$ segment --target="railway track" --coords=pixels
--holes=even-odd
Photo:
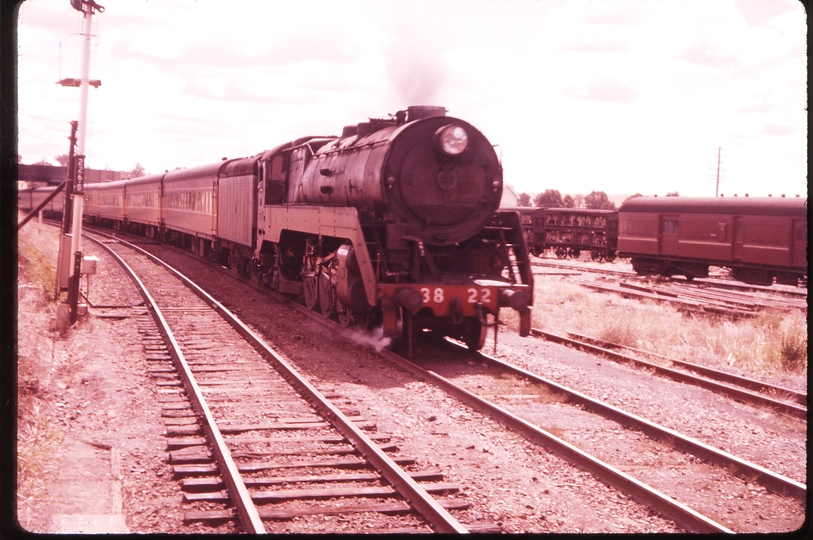
[[[801,410],[795,408],[785,409],[782,403],[776,409],[804,419],[807,414],[807,392],[802,392],[761,381],[710,368],[686,361],[671,358],[634,348],[574,333],[567,332],[571,338],[582,343],[596,345],[606,350],[625,350],[635,354],[654,358],[692,372],[700,374],[710,379],[725,382],[735,386],[752,390],[765,394],[769,399],[764,402],[757,397],[751,402],[768,406],[773,406],[773,397],[788,403],[799,405]],[[624,355],[618,355],[617,358],[621,361],[630,363],[634,365],[641,360]],[[722,387],[721,392],[735,399],[740,397],[740,393],[726,393],[727,388]],[[638,363],[639,366],[655,369],[650,363]],[[742,401],[750,401],[750,396]],[[682,376],[680,380],[687,381]],[[702,382],[697,385],[702,386]]]
[[[794,309],[807,311],[807,296],[795,295],[791,297],[785,295],[784,291],[771,293],[764,291],[760,292],[756,291],[744,292],[717,287],[706,283],[685,283],[675,282],[664,286],[657,286],[652,288],[653,292],[666,296],[673,295],[679,297],[696,298],[710,302],[719,302],[733,306],[737,308],[750,310],[769,309],[775,309],[789,311]]]
[[[727,302],[744,306],[748,309],[759,308],[794,309],[807,309],[807,288],[778,285],[770,287],[746,284],[722,277],[696,278],[690,283],[682,279],[674,280],[664,279],[661,288],[652,284],[649,278],[638,276],[634,271],[598,267],[592,264],[578,264],[536,259],[532,261],[532,266],[559,269],[554,275],[578,275],[583,273],[602,274],[630,280],[628,288],[632,289],[636,286],[635,281],[644,281],[639,286],[650,289],[657,288],[659,293],[665,298],[682,294],[688,297]],[[549,272],[534,274],[539,275],[552,274]],[[656,294],[654,290],[642,291]],[[633,292],[615,290],[615,292]]]
[[[764,296],[758,297],[753,293],[747,294],[692,284],[674,283],[666,285],[641,284],[624,281],[620,282],[618,286],[582,280],[573,280],[582,286],[600,291],[616,293],[626,297],[643,298],[675,304],[682,308],[713,314],[718,314],[737,317],[756,317],[761,310],[770,309],[789,311],[794,309],[807,311],[807,300],[785,298],[777,296],[770,298]]]
[[[768,384],[763,382],[740,377],[687,362],[671,359],[657,355],[651,355],[685,369],[678,370],[649,362],[617,352],[622,346],[571,333],[571,337],[565,337],[532,328],[531,334],[558,343],[582,349],[591,353],[609,358],[613,360],[648,369],[657,374],[676,381],[701,387],[727,396],[738,401],[769,407],[785,414],[799,418],[807,418],[806,394]],[[702,373],[705,377],[695,376],[691,371]],[[753,389],[764,393],[753,392],[746,389]]]
[[[489,415],[561,457],[590,472],[603,482],[620,490],[692,532],[733,532],[724,525],[678,501],[680,486],[670,490],[678,492],[674,497],[664,493],[674,486],[656,474],[655,479],[663,488],[655,488],[631,474],[648,461],[655,463],[653,469],[681,470],[695,476],[688,484],[704,483],[710,491],[735,492],[743,486],[734,477],[759,484],[774,494],[778,504],[798,505],[806,499],[806,485],[699,441],[537,375],[484,354],[461,351],[450,360],[446,354],[424,351],[420,363],[385,352],[387,358],[427,380],[431,381],[477,410]],[[607,453],[606,448],[591,452],[555,434],[563,429],[545,428],[546,424],[575,426],[564,430],[578,434],[568,438],[575,438],[589,448],[593,440],[610,438],[616,453]],[[722,474],[711,475],[700,460],[717,465]],[[472,362],[460,362],[473,356],[478,367],[471,368]],[[720,512],[710,501],[707,513]],[[629,448],[646,448],[645,452],[629,452]],[[641,436],[648,438],[649,442],[642,441]],[[686,454],[698,460],[686,459]]]
[[[537,258],[533,258],[531,263],[532,267],[539,268],[551,268],[575,274],[578,273],[594,273],[622,277],[634,277],[638,275],[635,272],[608,268],[601,268],[594,266],[574,264],[559,262]],[[545,274],[534,272],[535,275]]]
[[[598,268],[592,265],[581,265],[553,262],[533,261],[535,267],[556,268],[560,271],[539,273],[534,275],[559,275],[568,276],[568,280],[592,290],[614,293],[628,298],[645,299],[673,304],[682,309],[700,313],[733,317],[756,317],[762,310],[771,309],[784,311],[797,310],[807,311],[807,297],[806,290],[798,290],[787,287],[767,287],[751,286],[720,279],[696,279],[689,283],[682,280],[672,281],[662,279],[653,283],[651,279],[639,277],[634,272],[614,269]],[[577,278],[583,273],[598,273],[618,278],[618,284]]]
[[[467,503],[445,498],[438,502],[428,493],[452,493],[458,486],[442,482],[442,473],[404,470],[413,460],[390,454],[398,450],[384,436],[372,434],[375,426],[357,416],[358,412],[339,408],[294,370],[291,365],[220,304],[175,271],[158,265],[155,258],[138,248],[109,240],[100,242],[138,282],[149,308],[138,318],[152,378],[156,381],[167,429],[167,446],[174,470],[184,485],[187,521],[237,520],[241,532],[266,532],[265,522],[291,519],[343,519],[345,531],[348,521],[365,531],[395,532],[468,532],[448,511],[466,509]]]
[[[528,421],[520,417],[506,420],[502,416],[505,411],[499,412],[500,406],[474,405],[478,399],[475,392],[457,389],[451,392],[469,405],[480,410],[496,409],[497,418],[547,447],[553,452],[573,461],[585,460],[580,466],[594,474],[607,484],[615,486],[627,493],[635,493],[630,496],[654,508],[663,515],[675,520],[688,530],[705,531],[730,531],[726,527],[679,503],[671,497],[647,486],[626,473],[625,466],[615,467],[602,462],[601,458],[582,457],[583,451],[573,445],[563,441],[551,441],[551,433],[540,434],[538,426],[528,425]],[[676,432],[655,428],[644,420],[643,427],[633,428],[656,440],[664,442],[666,446],[674,446],[681,451],[718,464],[724,469],[728,469],[748,481],[753,481],[778,494],[777,497],[804,498],[806,490],[804,485],[782,477],[763,468],[732,457],[696,441],[682,437],[675,437]],[[627,425],[630,416],[612,410],[604,405],[590,403],[589,398],[579,405],[586,409],[602,410],[618,424]],[[412,372],[416,369],[388,356],[392,353],[383,352],[384,356]],[[315,314],[303,306],[291,303],[297,309],[310,316]],[[514,372],[513,376],[528,380],[529,373]],[[567,399],[578,403],[580,399],[577,392]],[[420,377],[430,380],[434,379],[431,375],[420,373]],[[444,388],[449,384],[448,380],[438,384]],[[314,320],[325,321],[316,314]],[[487,357],[483,356],[481,361],[486,362]],[[548,380],[537,384],[548,384]],[[267,291],[260,286],[259,290]]]

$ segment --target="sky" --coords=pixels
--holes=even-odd
[[[139,163],[149,174],[251,155],[305,135],[339,135],[343,126],[385,117],[411,105],[438,105],[481,130],[495,146],[504,168],[504,181],[520,193],[534,194],[553,188],[563,195],[589,193],[663,195],[675,191],[685,196],[807,194],[806,15],[802,3],[793,0],[333,0],[97,0],[106,10],[94,15],[90,79],[101,79],[101,87],[89,89],[86,167],[130,171]],[[68,153],[69,121],[78,119],[80,90],[56,84],[62,78],[81,77],[82,15],[65,0],[25,0],[18,14],[18,149],[23,163],[35,163]]]

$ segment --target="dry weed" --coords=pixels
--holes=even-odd
[[[807,325],[800,322],[797,318],[789,323],[787,328],[783,331],[779,348],[779,362],[784,369],[791,370],[804,370],[807,366],[807,350],[808,344]]]
[[[564,439],[564,437],[566,430],[558,426],[548,426],[543,428],[547,432],[560,439]]]
[[[48,486],[37,484],[41,464],[47,462],[47,457],[57,451],[61,440],[54,426],[60,421],[56,414],[48,405],[49,390],[53,359],[55,335],[49,330],[53,308],[53,291],[55,284],[55,263],[56,255],[49,247],[56,245],[54,233],[35,222],[30,222],[18,233],[17,353],[17,436],[16,445],[18,484],[19,490],[35,497],[43,493]]]
[[[804,313],[767,310],[754,319],[733,319],[683,312],[668,304],[628,299],[615,295],[591,291],[565,280],[546,278],[537,279],[532,319],[536,328],[562,335],[570,331],[674,358],[713,365],[720,368],[735,366],[756,372],[801,371],[807,368],[807,321]]]

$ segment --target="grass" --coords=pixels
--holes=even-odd
[[[542,403],[558,403],[567,401],[567,396],[559,393],[542,384],[536,384],[534,388],[537,395],[536,401]]]
[[[782,331],[778,354],[780,364],[786,369],[797,371],[806,369],[807,365],[808,337],[807,319],[792,318]]]
[[[566,430],[558,426],[547,426],[542,428],[549,433],[560,439],[564,439],[565,433],[566,435]]]
[[[43,293],[43,299],[46,303],[52,300],[56,281],[56,253],[43,247],[53,245],[55,249],[58,244],[58,238],[52,227],[44,227],[35,222],[28,222],[18,234],[18,284],[37,286]]]
[[[557,277],[544,277],[536,280],[532,321],[532,326],[553,333],[564,335],[570,331],[674,358],[721,367],[734,366],[759,374],[793,373],[800,374],[807,370],[807,315],[800,311],[766,310],[755,318],[734,320],[726,317],[683,312],[668,304],[642,300],[627,299],[617,295],[592,291]],[[518,331],[518,316],[509,310],[503,310],[501,317],[511,331]]]
[[[20,493],[37,498],[48,488],[41,478],[41,464],[45,462],[47,457],[57,451],[61,440],[54,426],[60,421],[49,402],[50,375],[54,341],[59,337],[51,330],[54,310],[53,293],[56,279],[55,270],[57,235],[35,222],[30,222],[19,232],[18,241],[17,353],[18,412],[17,425],[18,488]]]

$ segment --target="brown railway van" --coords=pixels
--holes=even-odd
[[[710,265],[729,268],[734,278],[750,284],[771,285],[775,278],[777,283],[798,285],[799,280],[807,280],[807,198],[747,198],[636,197],[626,201],[619,210],[618,252],[620,256],[630,258],[634,269],[639,275],[658,274],[666,276],[683,275],[689,280],[695,277],[707,277]]]

